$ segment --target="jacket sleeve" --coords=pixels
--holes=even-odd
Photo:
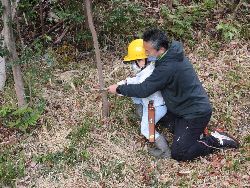
[[[122,80],[116,83],[117,85],[121,85],[126,84],[126,80]]]
[[[139,83],[138,78],[139,77],[130,77],[126,78],[126,83],[129,84],[138,84]]]
[[[149,96],[157,91],[161,90],[164,88],[171,82],[172,76],[174,74],[174,70],[166,62],[164,66],[157,66],[152,73],[145,81],[140,84],[122,85],[118,86],[119,88],[120,93],[125,96],[134,97],[145,98]]]

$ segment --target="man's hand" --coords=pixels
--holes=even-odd
[[[108,92],[110,93],[117,94],[116,90],[118,86],[119,85],[115,84],[108,87]]]

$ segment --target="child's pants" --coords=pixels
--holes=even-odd
[[[143,105],[143,114],[141,124],[141,134],[145,136],[148,140],[149,138],[149,131],[148,114],[148,106]],[[155,124],[167,113],[167,109],[166,105],[161,105],[163,106],[159,106],[155,107]],[[157,139],[159,135],[159,134],[156,130],[155,135],[155,139]]]
[[[132,100],[134,104],[142,104],[142,99],[141,98],[131,97]]]

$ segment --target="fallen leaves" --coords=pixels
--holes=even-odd
[[[147,144],[144,137],[140,136],[140,122],[132,119],[132,106],[128,98],[110,96],[111,117],[101,120],[101,100],[99,92],[89,92],[89,88],[94,88],[97,83],[96,70],[86,63],[86,59],[80,68],[78,76],[84,80],[84,85],[76,85],[76,91],[70,90],[64,91],[60,84],[52,83],[53,87],[45,87],[43,93],[47,102],[46,111],[41,120],[43,127],[37,131],[37,136],[31,137],[21,144],[25,149],[25,155],[28,156],[57,151],[67,146],[68,142],[67,136],[71,130],[81,124],[83,119],[91,117],[95,120],[89,134],[90,140],[86,149],[90,155],[89,160],[78,164],[73,167],[63,166],[61,170],[53,168],[47,172],[34,162],[27,163],[29,168],[27,172],[28,181],[20,182],[20,187],[25,184],[26,188],[34,184],[43,187],[74,187],[77,182],[80,187],[148,187],[166,185],[170,187],[245,187],[249,186],[249,165],[246,160],[248,156],[246,143],[242,146],[247,152],[230,151],[226,152],[220,151],[212,155],[200,158],[192,162],[186,162],[180,163],[171,159],[164,159],[156,160],[147,154]],[[202,55],[197,51],[193,51],[190,59],[194,62],[200,76],[209,93],[214,106],[214,112],[211,126],[220,126],[225,129],[229,129],[236,137],[241,138],[249,134],[249,125],[247,121],[249,111],[246,91],[249,75],[243,71],[248,69],[246,44],[229,44],[227,52],[222,50],[220,54],[210,53],[209,57]],[[122,69],[117,68],[112,72],[113,67],[118,67],[119,60],[112,64],[107,62],[104,67],[106,73],[112,73],[112,77],[106,77],[107,85],[115,83],[128,74]],[[242,77],[239,81],[228,80],[227,74],[230,69],[241,71]],[[200,43],[196,49],[210,50],[208,44]],[[222,115],[225,112],[229,112],[228,107],[231,111],[229,124]],[[118,59],[107,53],[103,61],[108,62],[112,59]],[[9,131],[0,128],[0,135],[8,137]],[[224,61],[226,56],[235,56],[229,57]],[[60,76],[60,71],[55,74]],[[240,93],[239,97],[233,96]],[[89,64],[94,64],[90,60]],[[242,49],[233,49],[239,47]]]
[[[179,170],[181,171],[177,172],[177,175],[182,176],[190,175],[192,172],[191,170],[187,170],[183,169],[184,170]]]

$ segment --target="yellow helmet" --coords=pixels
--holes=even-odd
[[[143,59],[147,58],[147,56],[145,50],[143,46],[143,39],[135,39],[137,40],[133,40],[129,45],[128,48],[128,52],[127,56],[124,57],[124,61],[126,62],[127,61],[131,61],[139,59]]]

